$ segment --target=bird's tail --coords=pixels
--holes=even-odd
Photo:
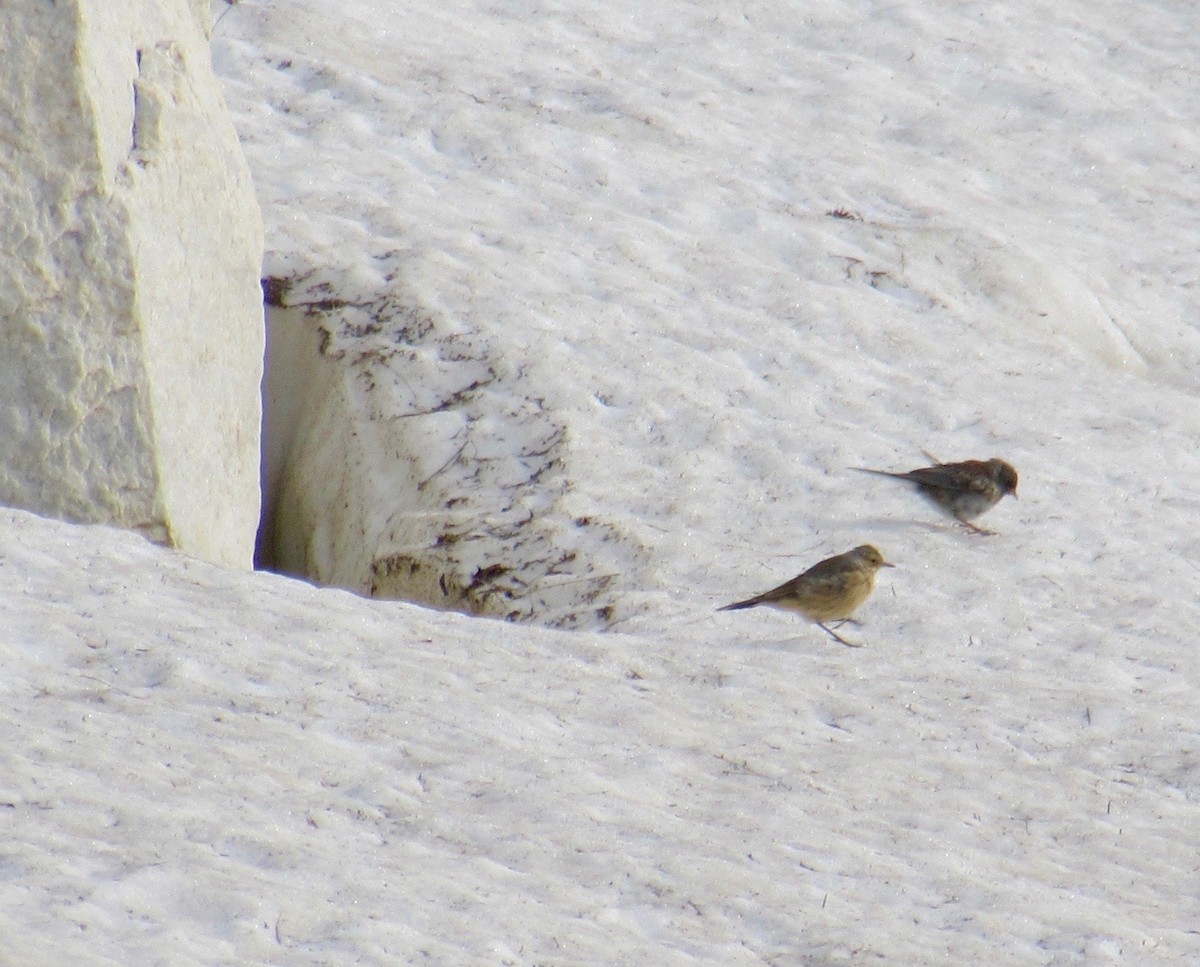
[[[760,599],[756,597],[726,605],[716,610],[721,611],[728,611],[746,609],[754,606],[760,603]]]

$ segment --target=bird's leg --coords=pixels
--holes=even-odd
[[[960,519],[960,523],[971,532],[981,536],[995,536],[997,532],[983,528],[968,521]]]
[[[822,622],[816,622],[818,626],[835,640],[844,645],[853,648],[861,647],[863,645],[851,642],[843,638]]]

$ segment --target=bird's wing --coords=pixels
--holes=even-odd
[[[914,470],[898,476],[925,486],[946,490],[965,492],[982,490],[987,484],[987,478],[971,472],[963,472],[969,468],[962,464],[948,464]]]
[[[800,575],[762,594],[755,599],[757,603],[769,603],[795,595],[801,583],[807,593],[818,594],[825,592],[835,592],[844,585],[847,567],[842,555],[822,561]]]

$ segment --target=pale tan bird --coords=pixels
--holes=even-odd
[[[881,552],[871,545],[861,545],[851,551],[823,560],[805,572],[775,588],[755,597],[722,607],[721,611],[742,609],[763,605],[801,613],[837,641],[851,647],[860,647],[836,634],[826,623],[850,621],[854,612],[863,604],[873,590],[878,568],[895,566],[885,560]]]

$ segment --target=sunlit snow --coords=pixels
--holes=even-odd
[[[5,771],[0,794],[0,963],[874,964],[1176,964],[1200,960],[1200,551],[1195,540],[1200,472],[1200,177],[1200,8],[1190,3],[962,2],[536,3],[244,0],[215,4],[214,60],[249,159],[267,228],[267,274],[319,270],[360,285],[389,269],[395,293],[444,314],[512,367],[569,433],[574,512],[610,520],[622,541],[610,630],[563,631],[448,614],[205,565],[120,533],[0,514]],[[848,650],[797,618],[769,610],[714,612],[865,541],[891,559]],[[1004,457],[1021,471],[1021,491],[982,520],[997,536],[967,535],[902,486],[849,468],[910,468],[939,459]]]

